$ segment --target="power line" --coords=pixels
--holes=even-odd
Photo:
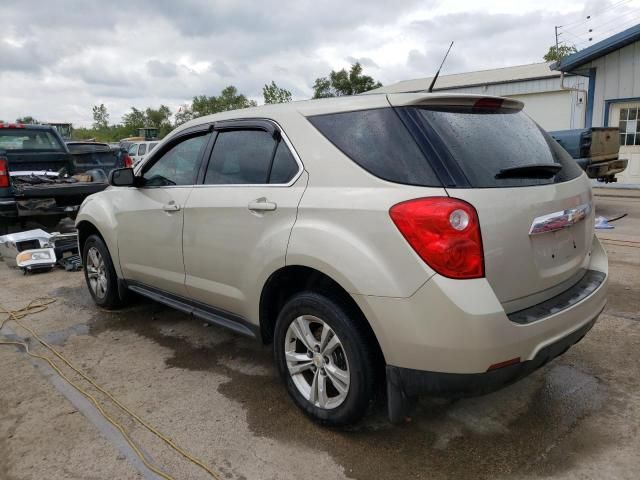
[[[622,0],[611,5],[592,11],[588,14],[586,18],[572,22],[567,23],[564,25],[558,27],[565,27],[573,25],[585,23],[592,19],[593,15],[603,12],[633,1],[634,0]]]
[[[612,32],[618,33],[636,24],[640,19],[640,9],[629,10],[632,15],[622,21],[619,17],[595,24],[589,28],[587,32],[582,33],[572,29],[565,29],[559,30],[562,26],[555,30],[558,37],[568,35],[578,40],[573,44],[577,47],[580,45],[590,45],[607,37]],[[608,28],[603,28],[615,23],[617,24]]]
[[[594,24],[587,29],[589,33],[596,30],[601,28],[604,26],[609,25],[615,22],[620,22],[625,23],[629,20],[621,20],[619,15],[616,15],[615,17],[603,22],[598,23]],[[640,8],[633,9],[627,10],[626,14],[634,15],[635,14],[640,13]],[[571,31],[575,33],[575,29],[566,29],[562,31]]]
[[[611,28],[602,32],[598,31],[594,31],[595,34],[603,36],[610,36],[609,33],[612,32],[618,33],[637,24],[640,19],[640,15],[638,16],[623,22],[621,24]]]

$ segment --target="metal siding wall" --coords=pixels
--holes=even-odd
[[[603,126],[605,114],[605,101],[610,100],[635,97],[640,97],[640,40],[619,50],[611,53],[592,62],[591,66],[597,69],[594,106],[593,126]]]
[[[619,69],[620,73],[619,78],[619,90],[618,94],[623,98],[628,98],[633,96],[633,80],[634,82],[633,74],[634,54],[635,44],[631,44],[619,51]]]
[[[525,104],[524,111],[536,121],[541,126],[548,131],[562,130],[581,127],[582,124],[576,126],[573,117],[572,103],[574,102],[575,92],[559,90],[559,91],[510,96],[513,98],[521,101]],[[584,116],[584,109],[579,110]]]
[[[640,97],[640,42],[636,42],[633,46],[634,47],[633,64],[632,75],[633,73],[633,90],[632,97]]]
[[[578,92],[561,89],[560,77],[546,79],[530,80],[480,86],[447,89],[439,90],[439,92],[450,92],[515,97],[525,102],[525,111],[531,115],[542,127],[548,130],[554,130],[576,128],[583,128],[585,124],[585,118],[586,92]],[[588,90],[588,78],[579,76],[566,76],[564,86],[578,88]],[[578,94],[582,101],[578,102]]]

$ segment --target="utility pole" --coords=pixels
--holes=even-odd
[[[559,45],[558,38],[558,26],[555,26],[555,39],[556,51],[558,51],[558,43]]]

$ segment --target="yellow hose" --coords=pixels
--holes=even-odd
[[[43,339],[32,329],[19,321],[28,315],[39,313],[47,309],[49,305],[55,302],[55,298],[37,298],[21,309],[12,311],[5,309],[0,303],[0,312],[8,315],[0,324],[0,331],[8,321],[12,321],[32,335],[41,344],[49,350],[65,364],[95,388],[106,396],[123,411],[158,438],[190,462],[201,468],[216,480],[222,480],[220,476],[208,467],[201,461],[191,455],[125,406],[111,394],[75,366]],[[166,480],[174,480],[174,478],[151,465],[126,431],[124,427],[106,413],[96,398],[73,381],[66,375],[61,370],[51,359],[31,352],[28,345],[24,342],[5,340],[0,340],[0,345],[13,345],[22,347],[28,355],[46,362],[68,383],[91,402],[105,419],[121,432],[124,438],[147,468]]]

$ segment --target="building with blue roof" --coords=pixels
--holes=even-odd
[[[619,182],[640,184],[640,24],[638,24],[566,57],[550,66],[554,70],[566,74],[583,76],[589,79],[585,119],[585,126],[618,126],[620,139],[620,157],[629,159],[627,170],[617,176]]]

